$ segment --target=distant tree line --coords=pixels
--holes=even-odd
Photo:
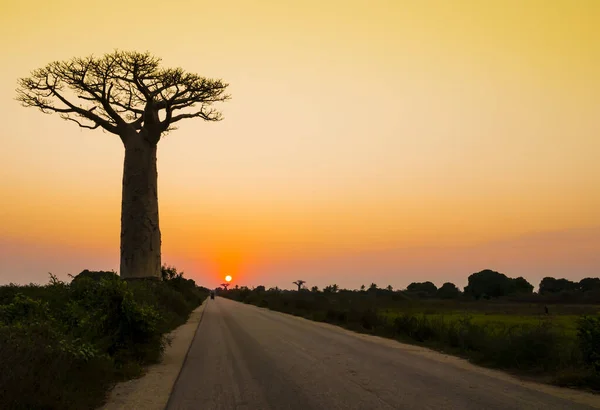
[[[405,290],[394,290],[391,285],[381,289],[376,283],[371,283],[368,288],[363,284],[359,290],[340,289],[336,283],[324,287],[322,291],[316,286],[311,286],[310,290],[305,286],[307,282],[300,279],[293,282],[299,292],[320,292],[324,293],[353,292],[382,295],[387,294],[395,294],[396,298],[403,298],[399,294],[412,299],[416,298],[421,299],[431,298],[442,299],[494,299],[504,297],[526,301],[536,299],[551,302],[575,302],[579,300],[585,300],[591,302],[600,302],[600,278],[585,278],[576,283],[565,278],[558,279],[551,277],[544,277],[539,286],[539,291],[534,294],[534,286],[523,277],[511,278],[504,274],[489,269],[469,275],[467,285],[462,292],[454,283],[447,282],[438,288],[432,281],[410,283]],[[253,289],[259,292],[267,290],[262,284]],[[279,291],[280,289],[276,287],[268,289],[270,291]],[[240,287],[236,285],[235,289],[239,291]],[[242,291],[249,288],[241,287]]]

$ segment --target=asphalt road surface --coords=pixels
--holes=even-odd
[[[208,301],[203,317],[167,406],[168,410],[181,409],[255,409],[259,410],[278,409],[328,409],[545,409],[588,409],[600,407],[600,396],[520,382],[500,372],[478,368],[458,359],[388,340],[354,333],[338,328],[220,298]]]

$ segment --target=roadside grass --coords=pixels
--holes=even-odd
[[[600,391],[600,323],[599,306],[550,306],[548,315],[539,313],[545,311],[543,304],[502,303],[485,301],[470,302],[429,300],[418,301],[394,301],[389,297],[353,292],[340,293],[272,291],[255,292],[245,289],[228,291],[222,294],[228,298],[317,321],[328,322],[351,330],[395,339],[400,341],[424,346],[462,357],[480,365],[502,369],[521,376],[532,377],[539,381],[560,385]]]
[[[159,361],[166,345],[165,334],[185,322],[193,309],[200,305],[208,293],[206,289],[197,287],[193,281],[176,276],[164,281],[124,281],[112,272],[83,272],[67,284],[52,276],[49,285],[0,286],[0,361],[2,368],[0,375],[0,407],[4,409],[94,409],[102,404],[110,387],[116,382],[140,376],[145,366]]]

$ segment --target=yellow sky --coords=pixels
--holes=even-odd
[[[410,248],[472,247],[544,232],[568,232],[600,226],[600,2],[592,0],[436,1],[148,1],[108,1],[85,4],[73,1],[1,1],[0,6],[0,113],[2,120],[0,162],[0,245],[17,249],[44,245],[60,258],[29,253],[40,264],[22,269],[16,252],[7,252],[0,270],[0,281],[43,280],[47,270],[69,274],[87,267],[84,257],[93,249],[104,252],[97,264],[117,269],[122,145],[116,136],[77,128],[74,124],[21,107],[13,100],[17,78],[50,61],[121,49],[150,50],[168,65],[228,81],[233,99],[223,106],[225,121],[213,124],[190,120],[159,143],[159,196],[165,261],[177,262],[201,282],[228,273],[288,283],[287,272],[305,274],[330,269],[329,279],[350,284],[348,268],[330,265],[329,259]],[[567,265],[564,276],[580,277],[599,264],[600,236],[586,236],[588,253]],[[352,278],[364,271],[367,282],[376,271],[407,272],[402,259],[392,257],[355,264]],[[425,272],[437,281],[467,277],[456,262],[441,273],[436,266]],[[535,269],[534,254],[508,272],[526,276]],[[405,287],[405,276],[389,274],[385,278]],[[536,239],[536,249],[552,248],[543,237]],[[436,259],[439,251],[429,250],[422,259]],[[480,259],[481,269],[498,259]],[[267,267],[276,264],[279,270],[266,276]],[[297,272],[303,262],[310,271]]]

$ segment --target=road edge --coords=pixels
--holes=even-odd
[[[144,410],[164,410],[168,404],[173,389],[178,380],[192,344],[196,337],[209,298],[207,297],[200,306],[193,311],[187,321],[166,336],[172,341],[166,348],[160,362],[148,367],[145,373],[142,377],[118,383],[113,387],[109,393],[105,404],[97,410],[119,410],[124,409],[133,410],[137,409]]]

